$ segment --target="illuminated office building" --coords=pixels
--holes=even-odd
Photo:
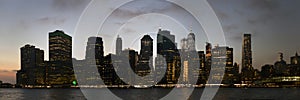
[[[66,34],[63,31],[57,30],[53,32],[50,32],[49,35],[49,61],[46,66],[47,66],[46,75],[47,73],[47,85],[55,86],[60,87],[64,86],[68,86],[72,85],[72,81],[76,80],[75,79],[75,78],[72,65],[72,37]]]
[[[35,46],[32,46],[27,44],[23,47],[21,47],[21,68],[17,73],[16,78],[17,76],[16,82],[17,80],[17,85],[22,86],[22,87],[30,85],[32,86],[39,85],[43,85],[45,81],[45,77],[44,60],[44,51],[39,49],[40,48],[35,48]]]
[[[243,83],[248,84],[252,83],[253,79],[254,70],[252,66],[252,56],[251,41],[251,34],[244,34],[243,38],[242,57],[242,72],[241,70],[242,75],[242,79]]]
[[[157,36],[157,54],[162,56],[166,58],[165,59],[167,66],[165,75],[161,81],[160,80],[159,84],[176,84],[180,75],[181,65],[180,55],[178,50],[176,46],[175,40],[175,36],[173,35],[171,35],[170,31],[164,30],[159,29]],[[165,67],[162,65],[158,65],[158,70],[159,69],[162,69],[160,67]]]

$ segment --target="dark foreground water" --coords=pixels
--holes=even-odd
[[[170,89],[155,88],[153,89],[114,89],[111,91],[107,91],[104,89],[88,89],[88,91],[84,91],[91,97],[85,97],[80,89],[4,89],[0,88],[0,100],[84,100],[88,98],[96,99],[101,100],[113,100],[108,96],[112,96],[113,93],[119,95],[119,98],[130,100],[156,100],[164,95],[170,91]],[[300,89],[296,88],[250,88],[246,89],[238,88],[221,88],[217,93],[214,98],[214,100],[300,100]],[[172,99],[175,100],[180,98],[177,97],[183,97],[189,95],[188,99],[193,100],[199,100],[203,91],[204,90],[199,88],[194,90],[193,94],[190,96],[186,91],[191,90],[188,88],[181,88],[176,90],[175,94]],[[96,97],[98,98],[93,98],[93,96]],[[117,98],[112,98],[115,99]]]

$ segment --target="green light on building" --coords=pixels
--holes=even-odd
[[[72,83],[74,86],[77,85],[77,82],[74,80]]]

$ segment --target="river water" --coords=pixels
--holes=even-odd
[[[240,88],[220,88],[214,98],[214,100],[300,100],[300,88],[250,88],[246,89]],[[83,92],[79,89],[6,89],[0,88],[0,100],[85,100],[91,97],[85,97]],[[114,99],[108,96],[114,94],[119,95],[119,98],[130,100],[156,100],[162,97],[170,91],[170,89],[156,88],[151,89],[113,89],[112,91],[108,91],[104,89],[91,89],[84,93],[93,94],[88,96],[97,96],[97,99],[102,100],[109,100]],[[200,88],[195,89],[192,94],[185,94],[190,88],[179,88],[175,94],[173,100],[179,99],[175,96],[184,96],[189,95],[188,99],[193,100],[199,100],[204,89]],[[97,91],[97,93],[94,92]]]

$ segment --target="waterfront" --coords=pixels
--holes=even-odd
[[[246,88],[248,89],[242,88],[221,88],[218,92],[214,98],[214,100],[228,100],[255,99],[263,100],[261,99],[274,100],[299,100],[300,90],[299,88]],[[8,89],[0,88],[0,100],[33,100],[37,99],[48,100],[84,100],[86,99],[80,90],[81,89],[12,89]],[[142,100],[140,99],[155,100],[163,95],[162,94],[166,93],[171,89],[157,88],[151,89],[113,89],[113,92],[117,94],[124,94],[120,97],[130,100]],[[100,100],[111,100],[107,96],[112,92],[106,91],[103,89],[97,89],[97,90],[100,93],[93,93],[93,95],[101,96]],[[196,100],[200,98],[202,91],[203,93],[203,88],[197,88],[189,99],[192,100]],[[185,93],[191,88],[179,88],[173,97],[176,100],[176,97],[187,95],[189,95]],[[96,89],[90,89],[92,92]]]

